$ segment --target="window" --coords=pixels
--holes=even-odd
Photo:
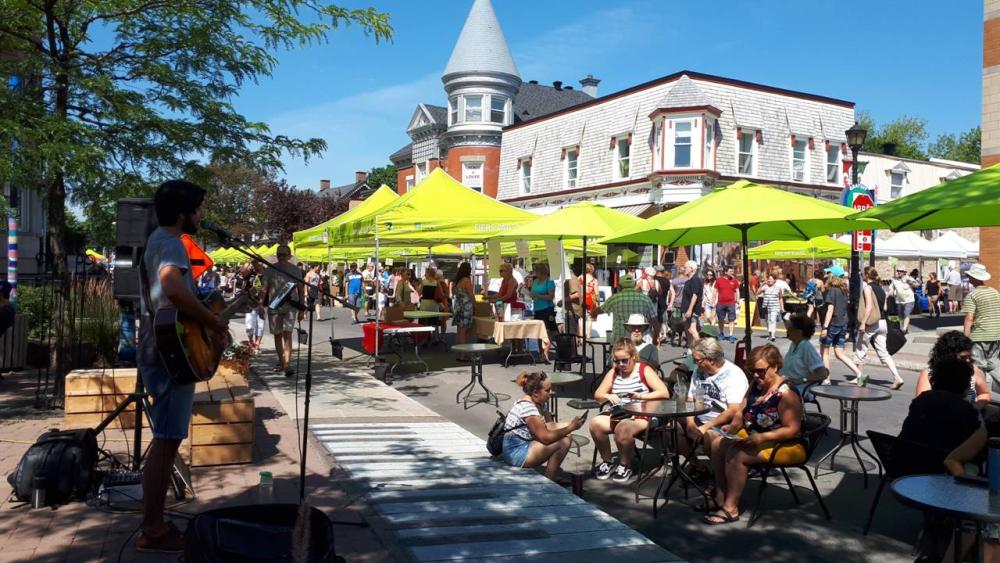
[[[807,182],[808,172],[807,155],[808,157],[807,145],[807,141],[796,139],[792,147],[792,177],[793,181],[802,182]]]
[[[465,122],[482,122],[482,95],[477,95],[475,96],[464,96],[465,104]]]
[[[630,140],[628,136],[624,136],[616,138],[615,147],[616,154],[615,159],[614,173],[615,179],[624,179],[629,177],[630,167]]]
[[[576,187],[578,174],[578,159],[579,153],[578,148],[574,147],[566,149],[564,183],[565,188],[571,189]]]
[[[458,107],[459,101],[457,97],[454,97],[449,100],[449,126],[458,123]]]
[[[420,182],[427,174],[427,162],[423,163],[416,164],[416,182]]]
[[[483,167],[484,163],[481,161],[464,161],[462,164],[462,184],[477,191],[482,192],[483,188]]]
[[[523,193],[531,193],[532,169],[532,163],[530,158],[520,160],[521,176],[521,185]]]
[[[674,161],[673,166],[678,168],[691,166],[691,135],[692,123],[689,121],[679,121],[675,123],[674,134]]]
[[[744,175],[754,175],[755,157],[755,131],[740,131],[738,141],[739,145],[738,164],[738,173]]]
[[[830,142],[827,147],[826,176],[826,182],[835,184],[840,182],[840,145]]]
[[[714,122],[710,120],[706,120],[705,131],[705,145],[703,159],[704,167],[708,169],[714,169],[713,153],[715,139],[714,138]]]
[[[656,169],[662,167],[661,138],[663,122],[662,120],[658,120],[653,123],[653,159],[654,157],[653,168]]]
[[[892,171],[890,173],[890,177],[891,199],[896,199],[902,196],[902,192],[905,175],[903,172],[898,172]]]
[[[414,186],[415,184],[415,180],[413,175],[408,175],[405,179],[405,183],[406,189],[407,191],[411,190]]]
[[[507,100],[505,97],[493,95],[495,96],[491,96],[491,122],[501,124],[506,124],[506,104]]]

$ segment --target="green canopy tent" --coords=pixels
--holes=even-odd
[[[588,239],[604,237],[620,231],[643,228],[645,221],[634,216],[588,201],[582,201],[518,226],[493,238],[501,240],[557,240],[578,239],[582,240],[583,261],[586,265]],[[580,366],[582,373],[586,362],[586,341],[589,334],[586,334],[587,303],[585,298],[581,299],[583,307],[584,331],[583,361]]]
[[[743,292],[749,287],[749,240],[808,240],[819,235],[873,228],[883,228],[884,224],[879,221],[852,221],[846,217],[854,213],[852,209],[833,203],[740,179],[728,187],[719,188],[700,198],[650,218],[639,228],[622,231],[601,241],[605,243],[634,242],[652,243],[673,247],[722,242],[738,242],[742,244],[743,266]],[[749,305],[745,310],[745,346],[750,349],[752,332]]]
[[[383,184],[370,196],[356,206],[314,227],[293,233],[293,243],[300,249],[317,247],[330,248],[330,231],[340,226],[362,218],[377,210],[382,208],[398,199],[399,195],[389,187]]]
[[[774,241],[763,245],[752,248],[748,251],[749,260],[789,259],[808,259],[849,258],[851,251],[850,245],[827,236],[819,236],[805,241],[797,240],[793,241],[783,240]]]
[[[1000,163],[957,179],[952,180],[861,212],[851,216],[852,219],[872,219],[881,221],[893,231],[912,231],[963,227],[1000,226]]]

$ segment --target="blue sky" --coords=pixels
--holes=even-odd
[[[492,0],[523,79],[549,84],[556,79],[579,88],[578,80],[589,73],[601,79],[601,95],[685,69],[849,100],[882,123],[904,114],[926,118],[931,141],[940,133],[964,131],[980,123],[983,3],[967,0],[945,4],[929,1],[738,1],[704,0],[700,1]],[[286,158],[286,176],[291,184],[315,189],[322,177],[337,185],[353,181],[353,172],[388,163],[388,155],[409,141],[404,129],[417,103],[445,104],[440,76],[471,5],[471,0],[374,1],[376,8],[392,13],[394,40],[378,44],[355,28],[344,28],[332,34],[327,44],[282,53],[273,78],[244,88],[234,105],[250,118],[268,123],[275,134],[325,138],[330,146],[323,158],[306,164],[296,159]],[[350,1],[343,4],[357,7],[366,3]]]

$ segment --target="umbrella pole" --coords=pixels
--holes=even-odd
[[[587,254],[587,237],[583,236],[582,261],[582,274],[584,282],[582,290],[583,294],[580,296],[582,300],[582,307],[583,315],[581,319],[581,325],[580,329],[582,333],[583,339],[582,351],[581,355],[582,359],[581,368],[581,372],[584,372],[587,360],[587,340],[589,333],[587,320],[589,315],[587,307],[587,281],[586,276]],[[595,367],[595,378],[597,377]],[[569,273],[573,274],[572,269]]]
[[[379,352],[380,322],[380,315],[379,296],[381,281],[381,277],[377,271],[379,260],[380,243],[378,233],[378,222],[376,219],[375,224],[375,263],[376,291],[374,296],[376,300],[376,316],[374,337],[375,361],[378,362]]]
[[[745,319],[745,335],[744,339],[746,352],[748,354],[751,346],[751,337],[752,333],[750,307],[750,300],[748,242],[748,225],[739,225],[741,231],[742,245],[743,279],[743,292],[745,299],[744,315]]]

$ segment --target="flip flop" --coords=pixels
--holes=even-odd
[[[723,514],[711,513],[713,514],[707,514],[703,519],[703,523],[711,526],[728,524],[736,522],[740,520],[740,516],[738,515],[734,516],[724,509],[722,507],[717,511]]]

